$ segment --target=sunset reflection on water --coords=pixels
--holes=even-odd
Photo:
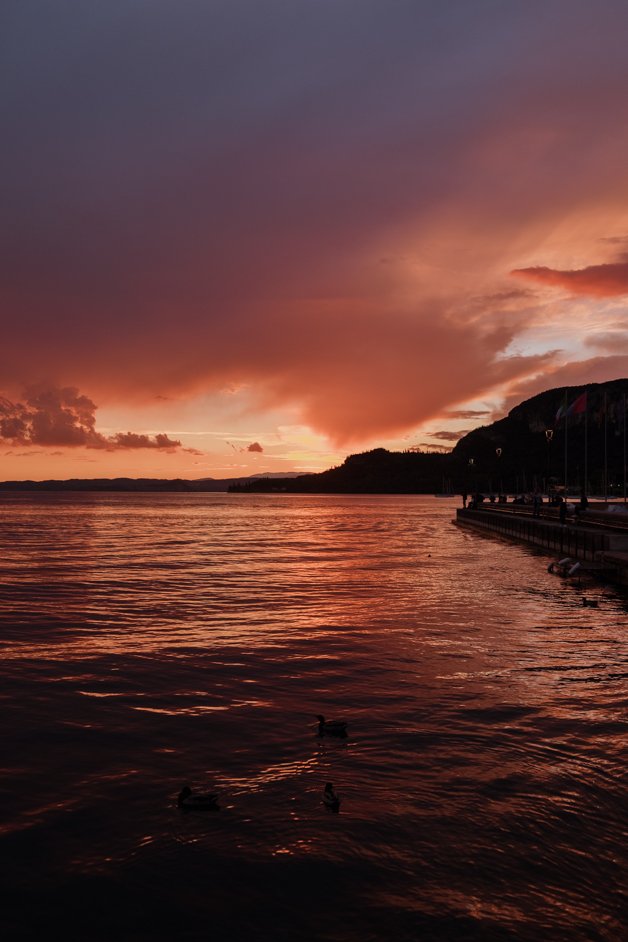
[[[137,918],[138,901],[122,887],[152,885],[158,896],[145,933],[160,939],[178,923],[202,926],[214,910],[242,937],[271,938],[276,924],[299,926],[302,939],[482,939],[620,939],[626,902],[622,870],[626,864],[626,692],[625,599],[606,586],[588,585],[600,608],[582,609],[582,588],[547,576],[545,559],[520,547],[475,536],[451,526],[455,503],[416,496],[65,495],[5,496],[0,519],[0,578],[4,732],[3,798],[12,815],[3,836],[12,865],[8,883],[15,906],[27,891],[36,859],[43,920],[89,876],[88,901],[111,895],[118,910]],[[175,798],[183,784],[219,793],[220,814],[181,816]],[[316,713],[349,722],[347,740],[317,736]],[[339,816],[325,813],[321,789],[331,780],[343,797]],[[321,914],[315,887],[321,878],[339,885]],[[125,939],[111,914],[106,931]]]

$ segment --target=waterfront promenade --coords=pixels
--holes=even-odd
[[[608,580],[628,585],[628,514],[621,505],[601,503],[589,505],[587,510],[578,515],[571,513],[563,525],[559,521],[557,508],[542,504],[539,516],[534,516],[532,505],[496,504],[482,503],[476,509],[458,508],[455,521],[457,525],[484,533],[532,545],[551,556],[568,557],[581,562],[583,569]]]

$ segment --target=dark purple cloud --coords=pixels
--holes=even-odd
[[[257,442],[250,443],[249,445],[237,445],[231,442],[227,441],[226,443],[232,448],[235,453],[243,453],[247,452],[252,453],[262,453],[264,450],[262,446]]]
[[[73,387],[58,388],[47,386],[38,386],[26,390],[23,402],[14,403],[4,397],[0,397],[0,439],[22,445],[81,447],[112,450],[154,448],[169,452],[178,449],[182,444],[161,433],[154,436],[129,432],[106,436],[96,431],[96,405],[87,397]]]
[[[476,419],[490,416],[490,410],[478,410],[468,409],[466,410],[450,410],[446,413],[448,418],[457,419]]]
[[[469,429],[457,431],[450,431],[444,430],[430,433],[433,438],[439,439],[444,441],[455,442],[468,433]]]
[[[168,435],[161,433],[156,434],[154,437],[144,434],[127,432],[125,433],[118,433],[107,438],[107,447],[120,448],[129,448],[133,449],[142,448],[154,448],[171,451],[181,447],[181,442],[176,440],[170,439]]]

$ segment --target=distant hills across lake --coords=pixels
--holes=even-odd
[[[23,491],[88,491],[133,492],[155,491],[174,492],[225,492],[235,485],[243,486],[254,482],[261,477],[270,480],[290,478],[296,475],[278,472],[244,477],[221,479],[206,478],[194,479],[129,478],[125,477],[34,481],[10,481],[0,482],[0,491],[18,490]]]
[[[276,473],[237,478],[188,480],[139,478],[77,479],[62,481],[1,481],[0,490],[133,492],[138,491],[268,493],[458,493],[475,491],[516,493],[565,486],[576,493],[586,486],[588,492],[621,497],[626,486],[626,439],[628,379],[618,379],[604,383],[551,389],[524,401],[502,419],[473,430],[460,439],[450,454],[410,451],[394,452],[381,448],[349,456],[340,466],[319,473],[300,475]]]

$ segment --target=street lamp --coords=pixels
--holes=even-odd
[[[550,469],[551,465],[550,460],[550,448],[554,433],[554,431],[551,427],[545,430],[545,434],[547,445],[547,469],[546,476],[548,497],[550,485],[549,481],[550,475]]]
[[[470,475],[471,488],[470,488],[472,496],[472,503],[475,509],[476,506],[475,491],[475,484],[473,472],[474,464],[474,458],[469,458],[468,462]]]
[[[498,460],[501,459],[502,453],[502,447],[497,447],[495,451],[497,457],[500,470],[499,475],[499,496],[501,497],[503,490],[502,480],[501,473],[501,462]]]

